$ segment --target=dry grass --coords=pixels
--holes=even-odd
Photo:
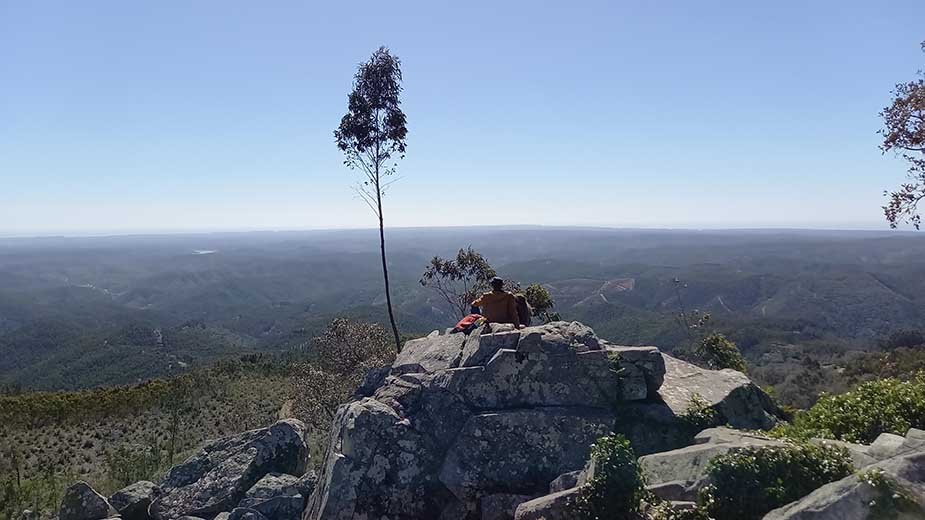
[[[116,410],[108,414],[92,409],[93,393],[105,390],[93,390],[82,393],[81,400],[89,403],[88,409],[61,417],[17,417],[16,421],[6,420],[0,425],[0,518],[9,517],[25,507],[48,511],[54,510],[64,487],[78,479],[85,480],[102,493],[108,495],[123,486],[140,479],[155,479],[174,463],[181,461],[208,440],[271,424],[287,412],[293,391],[293,377],[283,371],[262,369],[258,367],[240,367],[234,371],[208,370],[188,375],[185,382],[165,381],[169,386],[187,394],[180,401],[158,398],[133,410]],[[41,394],[27,394],[19,398],[41,398]]]

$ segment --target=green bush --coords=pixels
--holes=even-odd
[[[695,347],[695,355],[701,359],[709,368],[718,370],[727,368],[737,370],[744,373],[747,372],[747,365],[745,360],[738,349],[735,343],[729,340],[722,333],[711,333],[703,338],[699,344]]]
[[[891,378],[862,384],[854,390],[838,395],[823,395],[813,407],[796,415],[792,424],[779,427],[775,433],[780,436],[788,436],[796,438],[822,437],[862,443],[870,443],[883,432],[905,435],[909,428],[925,428],[925,375],[919,374],[911,382]]]
[[[679,417],[681,421],[689,431],[691,435],[695,435],[705,429],[715,427],[721,425],[721,419],[718,412],[698,393],[693,393],[689,401],[688,408]]]
[[[792,444],[784,447],[750,447],[715,457],[710,463],[708,469],[712,484],[701,491],[700,505],[712,518],[741,520],[760,519],[771,510],[801,498],[824,484],[843,478],[854,472],[850,456],[846,450],[840,448],[807,444]]]
[[[641,502],[645,495],[645,482],[630,442],[622,435],[616,434],[600,438],[592,447],[591,454],[594,466],[594,477],[582,489],[576,502],[576,511],[581,518],[606,520],[628,518],[631,514],[639,511]]]

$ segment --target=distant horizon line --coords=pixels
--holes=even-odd
[[[917,234],[915,229],[894,229],[869,226],[846,227],[806,226],[753,226],[749,227],[691,226],[632,226],[501,224],[496,225],[408,226],[387,227],[385,231],[426,231],[480,229],[491,230],[519,229],[542,230],[597,230],[608,231],[695,232],[831,232],[854,233]],[[341,228],[249,228],[157,229],[63,231],[31,231],[21,232],[0,230],[0,239],[100,238],[220,235],[268,234],[379,231],[376,227],[343,227]]]

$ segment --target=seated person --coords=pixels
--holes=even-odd
[[[481,314],[487,319],[489,323],[512,323],[517,329],[522,327],[518,314],[517,303],[514,295],[503,290],[504,281],[500,278],[494,277],[490,283],[493,290],[484,294],[472,302],[472,306],[476,306],[481,308]]]

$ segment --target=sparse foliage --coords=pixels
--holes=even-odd
[[[166,470],[173,461],[172,457],[167,457],[156,437],[151,436],[145,445],[132,445],[124,444],[106,452],[106,473],[110,481],[107,487],[117,489],[141,480],[149,479],[158,472]]]
[[[885,127],[878,132],[884,137],[880,147],[884,153],[892,151],[900,155],[909,165],[907,172],[908,180],[895,191],[885,193],[889,198],[887,205],[883,207],[885,216],[891,227],[895,228],[902,222],[909,223],[919,230],[921,225],[921,217],[918,212],[917,204],[925,197],[925,75],[920,70],[918,80],[897,84],[891,93],[893,97],[891,104],[879,112]],[[921,47],[925,52],[925,41]]]
[[[386,191],[398,179],[385,180],[395,175],[397,168],[397,159],[405,157],[407,134],[406,117],[400,107],[402,74],[398,57],[392,55],[386,47],[380,47],[367,62],[360,65],[355,75],[353,90],[348,97],[348,110],[334,134],[338,148],[342,150],[345,156],[344,164],[350,168],[362,170],[364,178],[356,188],[358,194],[375,214],[379,224],[380,248],[387,307],[396,349],[400,349],[400,337],[393,312],[386,256],[382,199]]]
[[[677,322],[682,328],[687,340],[687,344],[686,349],[680,349],[674,353],[680,357],[687,358],[695,356],[694,351],[699,338],[703,337],[712,316],[708,313],[702,313],[696,309],[688,311],[684,302],[683,293],[689,286],[677,277],[673,279],[673,284],[678,307],[678,313],[676,317]]]
[[[325,433],[339,405],[347,401],[362,381],[369,369],[391,365],[396,353],[384,328],[377,324],[340,319],[334,319],[322,335],[312,339],[312,350],[317,357],[312,362],[301,365],[297,370],[293,406],[295,415],[304,421],[314,432],[313,437],[321,443],[326,437]]]
[[[747,372],[747,364],[744,358],[739,351],[735,343],[728,339],[721,333],[713,332],[702,338],[695,349],[695,353],[708,368],[718,370],[727,368],[737,370],[744,373]]]
[[[489,287],[489,282],[497,274],[482,255],[470,246],[466,249],[459,249],[455,259],[445,259],[436,255],[431,261],[420,280],[421,286],[433,288],[450,306],[460,319],[468,313],[470,303]]]

